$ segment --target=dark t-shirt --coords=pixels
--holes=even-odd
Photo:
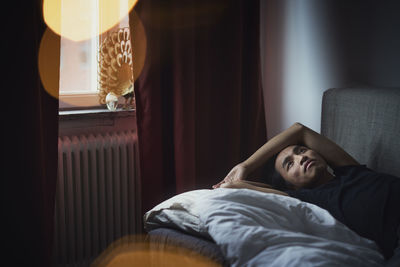
[[[291,196],[316,205],[327,210],[338,220],[360,235],[376,242],[386,258],[390,258],[397,244],[397,236],[396,232],[400,222],[400,178],[386,174],[378,173],[369,169],[364,165],[346,166],[334,169],[335,179],[321,186],[311,189],[302,189],[286,192]]]

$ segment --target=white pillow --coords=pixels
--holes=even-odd
[[[196,208],[195,203],[205,197],[213,189],[202,189],[185,192],[177,195],[159,204],[144,214],[144,224],[146,231],[149,231],[156,228],[165,227],[169,227],[173,228],[194,234],[208,236],[208,233],[203,228],[199,218],[200,216],[199,212]]]

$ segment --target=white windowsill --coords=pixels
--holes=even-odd
[[[113,117],[118,117],[135,114],[135,109],[123,109],[124,101],[120,98],[118,103],[119,107],[115,111],[111,111],[107,109],[106,105],[100,105],[98,95],[97,93],[89,93],[84,93],[76,94],[66,94],[60,95],[59,110],[59,115],[60,119],[67,118],[67,117],[82,118],[82,116],[87,117],[100,117],[104,116]]]
[[[69,110],[60,110],[59,113],[60,116],[73,115],[90,114],[107,113],[126,112],[132,112],[136,111],[134,109],[126,110],[121,108],[116,110],[117,111],[111,111],[107,109],[104,109],[99,108],[95,109],[87,109]]]
[[[115,118],[128,117],[135,116],[137,110],[133,109],[128,109],[130,110],[120,108],[115,111],[111,111],[107,109],[97,108],[93,108],[91,109],[86,109],[64,110],[59,110],[59,120],[61,121],[72,120],[78,120],[96,118]]]
[[[62,110],[59,111],[59,136],[71,135],[88,134],[90,133],[95,134],[110,132],[121,131],[136,131],[136,113],[135,109],[127,110],[121,108],[115,111],[110,111],[107,109],[99,109]]]

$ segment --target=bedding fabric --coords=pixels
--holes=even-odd
[[[231,266],[380,266],[384,265],[384,259],[374,242],[361,237],[331,216],[327,211],[314,205],[293,198],[245,189],[230,189],[220,188],[212,190],[203,189],[187,192],[176,196],[160,204],[145,214],[145,226],[147,230],[167,226],[176,228],[186,232],[198,234],[214,240]],[[174,214],[176,210],[178,215]]]

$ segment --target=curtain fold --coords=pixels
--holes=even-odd
[[[58,100],[50,96],[41,85],[38,69],[38,54],[40,41],[45,28],[42,18],[41,9],[42,1],[37,0],[20,3],[13,3],[7,6],[7,16],[9,23],[6,30],[4,42],[6,44],[5,63],[7,70],[3,84],[3,116],[6,120],[3,125],[3,130],[5,145],[4,155],[5,161],[5,172],[2,176],[2,204],[4,208],[2,215],[6,225],[3,229],[7,237],[3,244],[7,249],[2,262],[8,262],[13,266],[51,266],[53,234],[54,205],[57,171],[58,104]]]
[[[259,1],[235,1],[221,0],[189,1],[177,0],[171,1],[148,0],[140,1],[135,8],[145,27],[147,38],[147,54],[144,68],[135,85],[142,184],[143,213],[161,201],[177,193],[199,188],[209,188],[225,176],[232,167],[249,156],[266,141],[266,128],[264,116],[259,53]]]

